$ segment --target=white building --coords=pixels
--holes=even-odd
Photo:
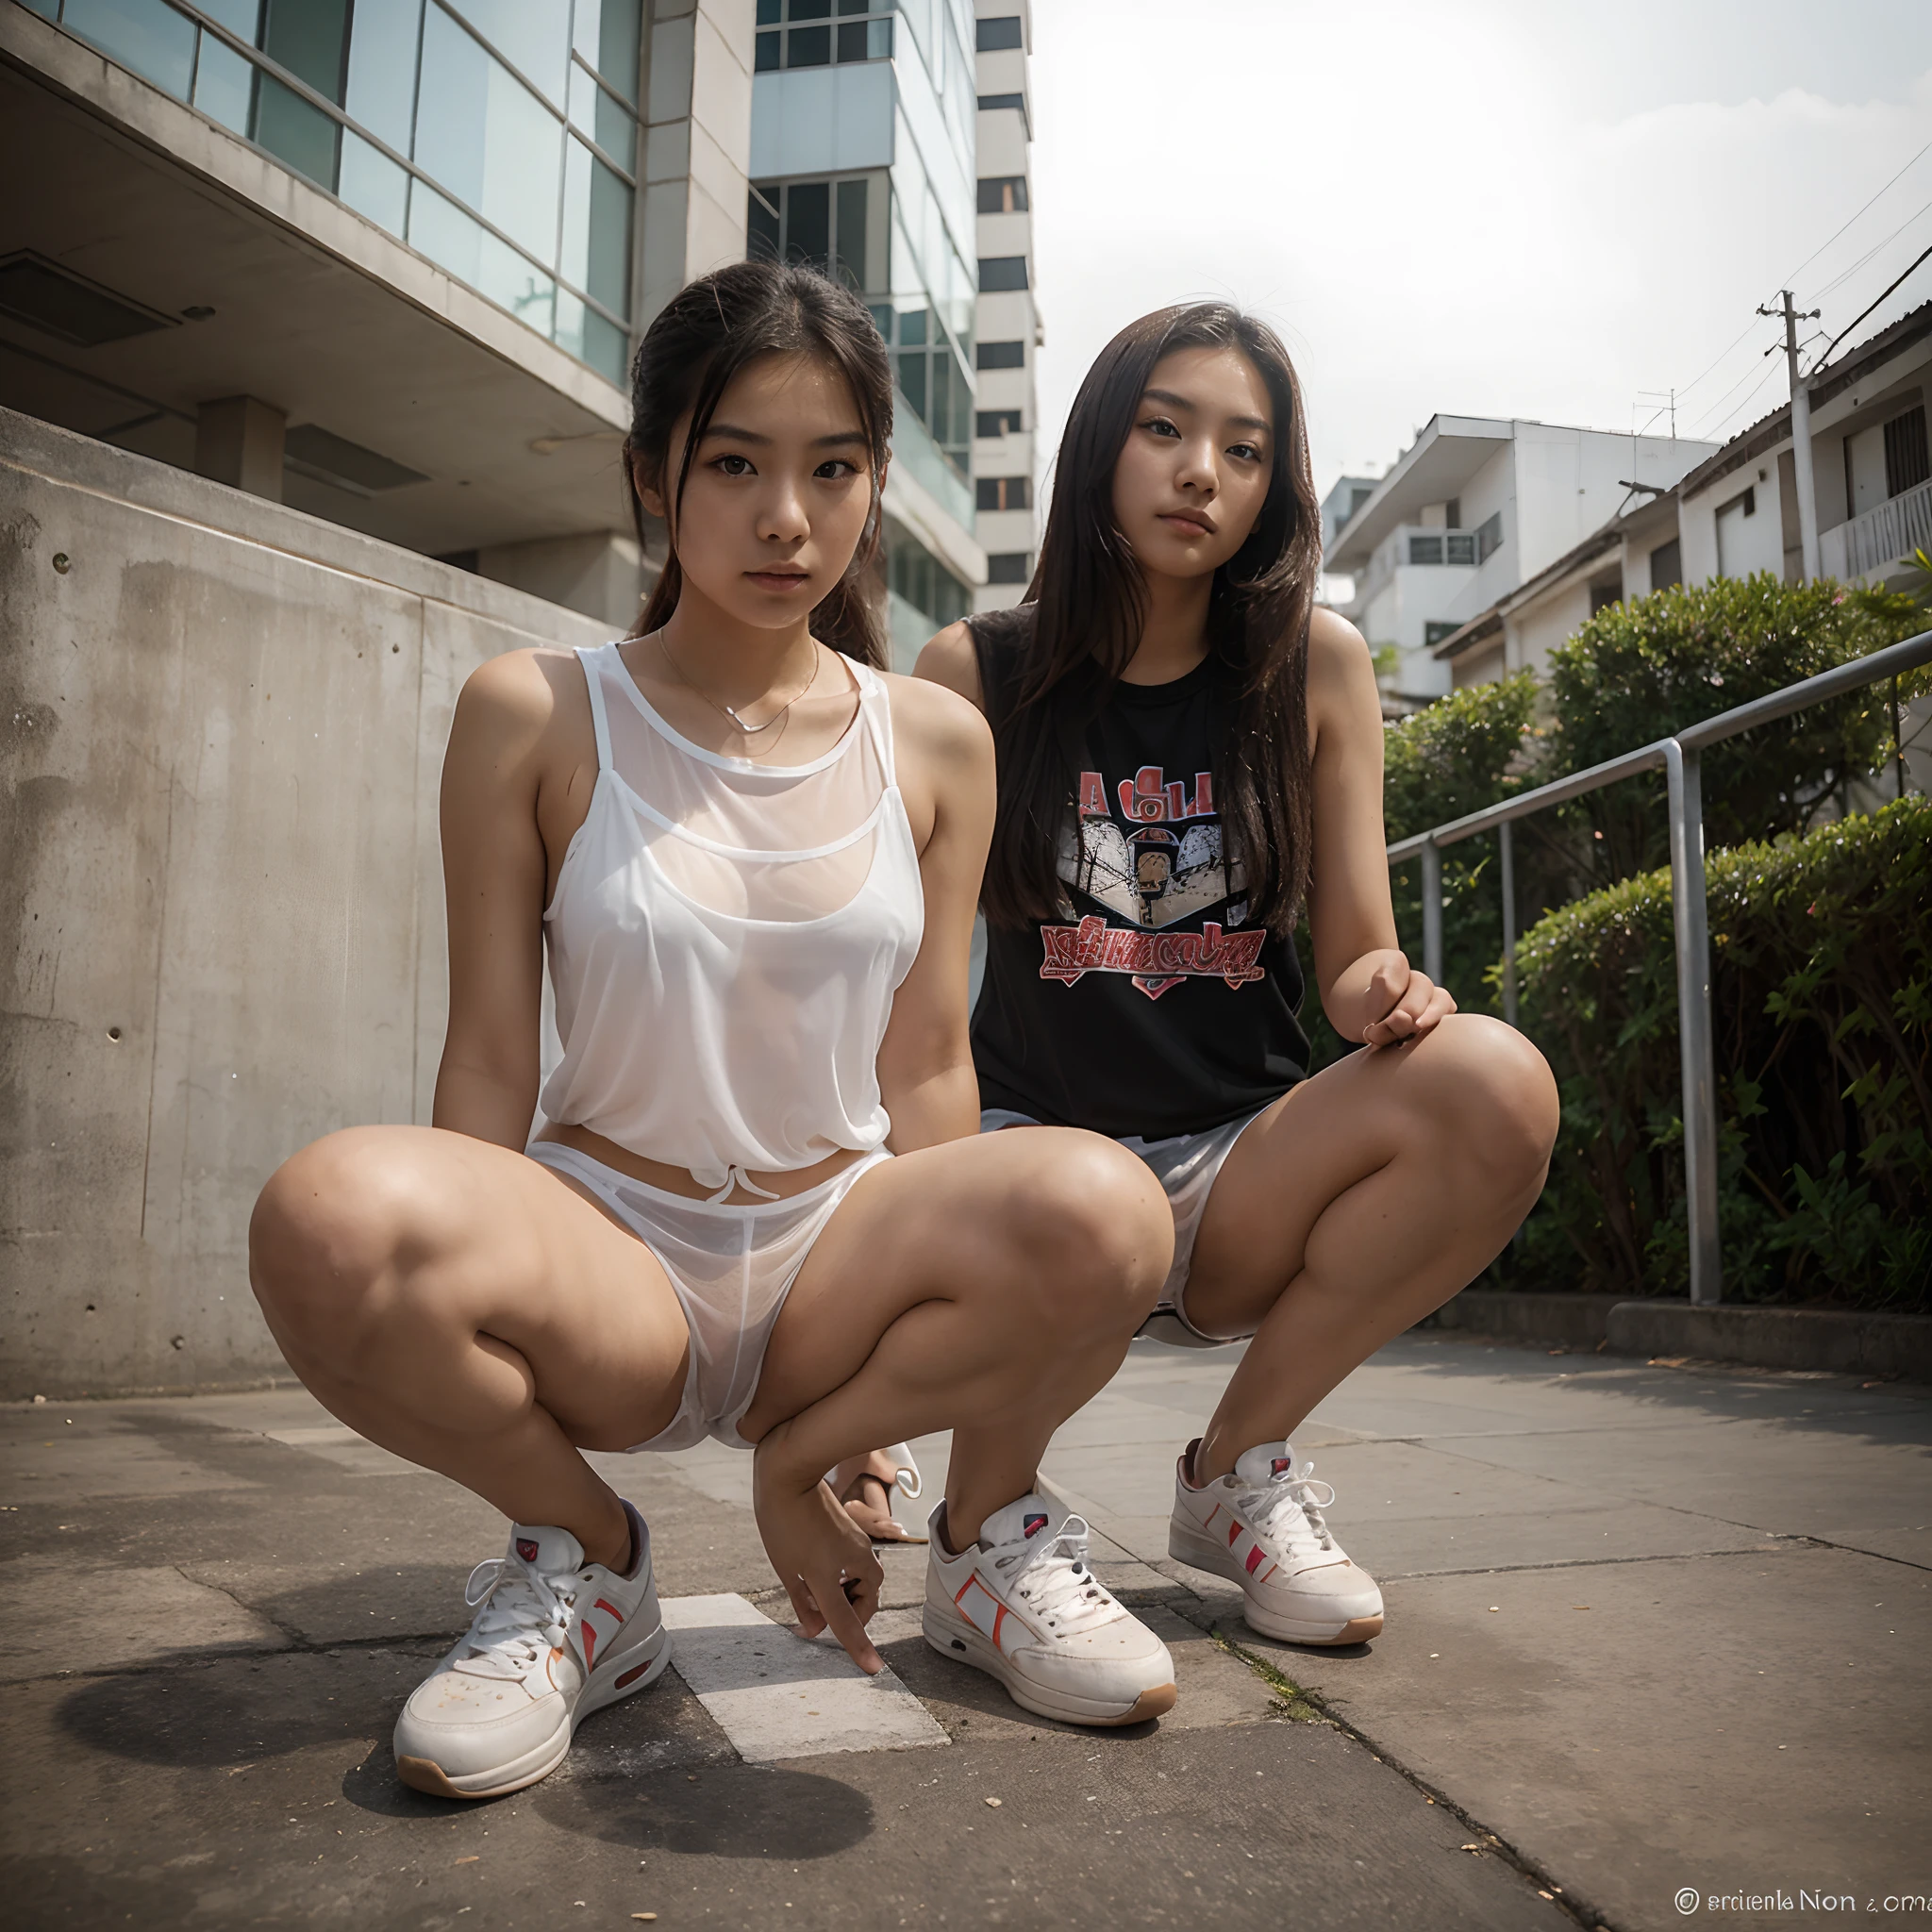
[[[1450,667],[1436,657],[1436,645],[1571,550],[1627,501],[1632,484],[1668,487],[1714,449],[1712,444],[1509,420],[1437,416],[1364,497],[1365,478],[1343,478],[1324,503],[1324,535],[1332,522],[1324,570],[1353,576],[1354,595],[1341,608],[1375,649],[1394,648],[1394,668],[1383,676],[1385,691],[1399,704],[1428,701],[1451,689]]]
[[[1037,550],[1035,354],[1043,337],[1033,295],[1028,62],[1030,33],[1029,0],[976,0],[978,124],[977,238],[979,291],[976,313],[977,395],[973,453],[978,540],[987,555],[987,582],[975,592],[975,608],[988,610],[1018,603],[1031,576]]]
[[[1527,667],[1542,674],[1550,652],[1605,606],[1674,585],[1768,572],[1795,583],[1804,574],[1788,403],[1708,455],[1673,489],[1616,515],[1539,573],[1499,597],[1437,643],[1433,654],[1460,688]],[[1928,461],[1926,401],[1932,383],[1932,305],[1924,306],[1811,375],[1813,465],[1823,576],[1869,585],[1916,582],[1913,549],[1932,546],[1932,461]]]

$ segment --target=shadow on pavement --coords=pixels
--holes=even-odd
[[[670,1773],[639,1778],[581,1780],[536,1787],[535,1808],[552,1825],[630,1848],[736,1858],[803,1861],[822,1859],[850,1849],[870,1837],[874,1827],[874,1805],[867,1795],[829,1776],[782,1769],[757,1768],[740,1764],[691,1774]]]

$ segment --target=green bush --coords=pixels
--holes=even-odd
[[[1932,1303],[1932,803],[1914,797],[1807,833],[1709,855],[1707,874],[1721,1126],[1720,1210],[1726,1301],[1774,1298],[1926,1310]],[[1687,1289],[1680,1091],[1670,879],[1661,870],[1612,885],[1542,918],[1519,946],[1523,1023],[1558,1073],[1564,1122],[1549,1185],[1505,1270],[1522,1287],[1572,1286],[1627,1294],[1677,1293]]]

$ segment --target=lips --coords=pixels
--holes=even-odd
[[[1173,525],[1200,536],[1208,536],[1214,534],[1213,525],[1192,512],[1178,511],[1161,512],[1161,520]]]

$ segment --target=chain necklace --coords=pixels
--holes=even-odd
[[[655,635],[661,654],[677,680],[721,713],[745,738],[755,738],[766,732],[788,717],[791,709],[815,685],[820,667],[817,647],[814,642],[814,662],[812,672],[804,685],[770,718],[756,725],[747,724],[735,707],[713,697],[685,674],[671,652],[661,630]]]

